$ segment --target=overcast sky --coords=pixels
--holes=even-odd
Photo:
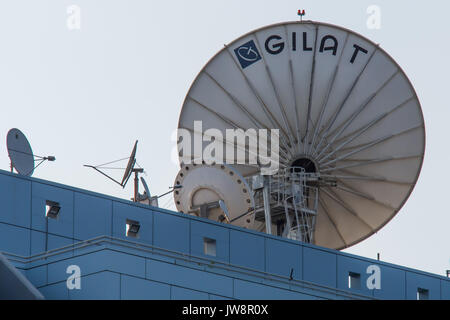
[[[425,159],[420,178],[408,202],[391,222],[374,236],[344,251],[372,258],[380,251],[382,260],[440,274],[450,267],[450,219],[448,207],[450,173],[448,169],[450,161],[448,145],[450,111],[448,100],[450,65],[448,57],[450,51],[448,14],[450,5],[448,1],[284,1],[218,1],[70,0],[3,0],[0,4],[0,107],[3,111],[0,121],[0,135],[4,142],[8,129],[15,127],[21,129],[29,139],[35,155],[56,155],[56,162],[43,165],[34,172],[36,177],[128,199],[132,196],[132,183],[123,189],[82,164],[99,164],[128,156],[135,140],[139,140],[137,161],[146,171],[146,179],[153,194],[162,194],[172,185],[178,170],[177,164],[170,159],[174,143],[171,139],[176,129],[182,103],[192,81],[209,59],[227,43],[252,30],[270,24],[297,19],[297,9],[306,9],[306,19],[336,24],[351,29],[381,45],[401,66],[414,86],[422,105],[427,135]],[[380,29],[370,29],[366,23],[371,14],[366,11],[371,4],[380,9]],[[5,143],[0,154],[0,169],[9,170],[9,160]],[[173,208],[172,197],[160,198],[160,204]],[[79,30],[74,19],[79,8],[80,19]],[[122,172],[115,172],[117,178]]]

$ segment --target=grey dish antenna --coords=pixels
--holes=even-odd
[[[139,202],[147,204],[153,206],[158,206],[158,200],[159,198],[172,192],[177,189],[182,187],[177,185],[170,187],[171,190],[161,195],[152,197],[146,182],[142,176],[140,178],[145,190],[144,194],[139,193],[139,174],[144,173],[144,169],[140,167],[136,160],[136,156],[138,140],[136,140],[131,153],[129,157],[112,161],[102,164],[94,166],[95,165],[83,165],[86,167],[92,168],[117,184],[124,188],[133,173],[134,173],[134,196],[131,200],[135,202]],[[125,168],[113,167],[108,166],[118,162],[128,160],[124,173],[120,182],[114,178],[110,175],[104,172],[104,170],[111,169],[119,169],[123,170]]]
[[[144,178],[142,177],[140,178],[142,183],[144,187],[145,193],[146,191],[146,196],[149,198],[151,198],[151,195],[147,184]]]
[[[100,173],[119,185],[123,188],[125,187],[134,169],[136,162],[136,152],[138,140],[136,140],[130,156],[126,158],[108,162],[97,166],[91,165],[83,165],[93,169]],[[105,173],[103,170],[108,169],[122,169],[115,167],[111,167],[108,165],[121,161],[125,160],[128,159],[128,162],[123,175],[121,182],[120,182],[111,176]],[[139,169],[142,170],[144,169]]]
[[[31,176],[34,171],[34,158],[33,154],[32,149],[27,139],[23,133],[18,129],[13,128],[9,131],[7,135],[7,146],[8,152],[11,162],[11,171],[14,167],[18,173],[22,175]]]
[[[138,140],[136,140],[136,141],[133,148],[125,171],[123,176],[121,184],[123,187],[125,186],[133,171],[134,167],[136,163],[136,152]]]
[[[251,138],[240,144],[228,139],[227,130],[248,129],[278,130],[279,152],[272,160],[279,163],[278,173],[262,175],[263,166],[259,163],[241,163],[224,151],[222,158],[213,159],[216,164],[228,164],[241,174],[249,184],[255,201],[252,220],[246,227],[335,249],[342,249],[358,243],[378,231],[396,215],[411,194],[420,173],[425,149],[425,128],[420,102],[411,83],[401,68],[379,45],[352,31],[333,25],[311,21],[281,23],[264,27],[248,33],[228,44],[209,61],[194,80],[185,98],[179,119],[179,136],[188,131],[194,137],[190,154],[180,149],[181,178],[190,182],[184,184],[184,197],[175,197],[178,210],[189,213],[186,209],[195,198],[189,197],[200,186],[212,194],[224,181],[210,180],[193,170],[185,171],[187,165],[204,158],[205,151],[212,150],[208,141],[221,142],[225,151],[228,144],[250,156]],[[242,212],[235,212],[226,199],[234,190],[220,189],[224,194],[215,194],[227,204],[231,221]],[[198,135],[203,143],[199,147],[194,145]],[[241,200],[241,196],[228,200],[235,203]],[[268,146],[262,154],[270,154]],[[213,138],[207,134],[222,134]]]
[[[156,207],[158,207],[158,196],[154,196],[152,197],[147,184],[144,178],[142,177],[140,177],[140,179],[145,191],[144,194],[137,194],[138,202],[143,203]]]
[[[55,156],[49,156],[45,157],[34,155],[30,144],[25,136],[19,129],[14,128],[9,130],[7,134],[7,144],[8,154],[11,161],[11,173],[15,169],[20,175],[31,176],[36,168],[46,160],[51,161],[55,160]],[[40,161],[36,166],[35,161]]]

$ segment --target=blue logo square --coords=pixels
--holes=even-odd
[[[247,67],[260,60],[262,58],[261,57],[257,48],[253,40],[250,40],[244,44],[234,50],[240,64],[243,69]]]

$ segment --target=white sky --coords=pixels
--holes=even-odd
[[[447,206],[449,173],[450,153],[447,147],[450,113],[448,105],[448,77],[450,70],[448,56],[450,51],[448,14],[450,7],[449,1],[349,1],[274,1],[200,0],[182,1],[106,0],[3,0],[0,4],[0,107],[3,112],[0,118],[0,139],[6,140],[7,131],[14,127],[21,129],[29,139],[36,155],[56,155],[57,162],[42,165],[35,173],[36,177],[128,199],[132,196],[132,182],[125,190],[82,164],[98,164],[129,156],[135,138],[139,140],[137,161],[147,172],[146,179],[153,194],[162,194],[173,184],[178,168],[171,158],[171,152],[175,145],[171,137],[176,128],[182,103],[190,85],[204,64],[227,43],[247,32],[269,24],[297,19],[297,9],[306,9],[308,19],[335,24],[351,29],[380,44],[400,65],[411,80],[421,101],[426,124],[427,142],[425,159],[420,178],[409,200],[396,217],[377,234],[345,251],[372,258],[380,251],[382,260],[440,274],[450,267],[450,218]],[[369,5],[378,5],[381,10],[381,30],[367,29],[366,22],[369,16],[366,12]],[[81,30],[69,30],[67,26],[67,7],[77,5],[81,10]],[[0,169],[9,170],[9,161],[5,142],[0,155]],[[159,200],[161,205],[174,206],[168,197]]]

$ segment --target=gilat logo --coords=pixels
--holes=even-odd
[[[289,41],[290,45],[290,50],[293,52],[313,52],[313,48],[315,40],[312,35],[302,31],[302,35],[297,36],[297,32],[291,32],[288,39],[284,39],[282,36],[275,34],[268,36],[264,42],[264,47],[260,49],[265,51],[271,55],[278,55],[286,48]],[[243,69],[260,60],[261,60],[261,56],[253,40],[251,40],[236,48],[234,51]],[[338,38],[331,34],[324,34],[320,39],[316,39],[318,44],[317,49],[320,54],[330,54],[336,58],[340,43],[339,45]],[[354,42],[353,46],[353,50],[344,59],[348,59],[349,64],[353,64],[361,54],[368,54],[368,50]]]
[[[241,66],[243,69],[257,61],[261,59],[261,57],[255,44],[253,40],[251,40],[234,50],[234,51],[239,61]]]

